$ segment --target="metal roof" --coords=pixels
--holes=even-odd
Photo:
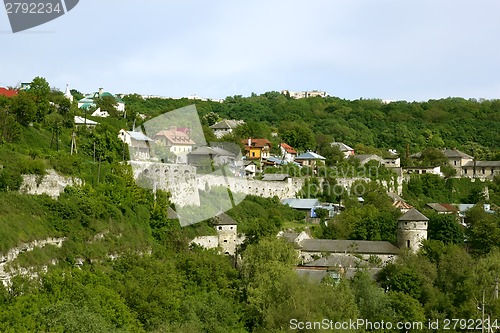
[[[215,129],[233,129],[244,123],[242,120],[227,120],[225,119],[211,126],[210,127],[210,128]]]
[[[85,120],[85,118],[78,116],[74,116],[74,121],[76,125],[85,125],[83,124],[90,125],[98,125],[99,123],[92,120],[88,119]]]
[[[332,148],[334,146],[338,147],[341,152],[350,151],[354,151],[354,149],[347,145],[341,142],[335,142],[331,143]]]
[[[392,254],[394,255],[399,253],[399,249],[388,241],[373,241],[351,240],[340,240],[318,239],[305,239],[300,242],[301,251],[310,252],[320,252],[343,253],[352,253],[375,254]]]
[[[284,199],[283,198],[282,203],[288,205],[293,208],[298,209],[304,209],[310,210],[319,205],[320,204],[318,199],[307,199],[287,198],[289,199]]]
[[[399,218],[398,217],[398,221],[427,221],[429,220],[426,216],[421,213],[416,209],[415,208],[411,208],[411,209]]]
[[[473,159],[473,157],[456,149],[445,149],[441,152],[448,158],[462,158]]]
[[[141,132],[130,131],[126,131],[134,140],[141,141],[154,141]]]
[[[237,225],[237,222],[224,212],[220,212],[217,216],[214,217],[214,225]]]
[[[305,153],[304,153],[296,157],[295,160],[326,160],[326,158],[320,155],[310,151]]]
[[[500,167],[500,161],[475,161],[475,166],[478,167]],[[474,167],[474,161],[470,161],[465,164],[464,165],[464,166],[469,167]]]

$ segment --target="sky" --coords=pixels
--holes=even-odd
[[[176,1],[144,0],[135,2],[126,0],[81,0],[75,8],[57,19],[24,32],[12,33],[5,10],[0,9],[0,86],[14,86],[21,82],[29,82],[36,76],[45,77],[51,86],[64,90],[66,85],[85,93],[96,92],[100,86],[112,93],[135,93],[171,97],[196,96],[217,99],[238,95],[261,94],[268,91],[289,91],[320,90],[344,99],[372,98],[415,101],[452,97],[500,99],[500,1],[496,0],[285,0],[252,1],[224,0],[188,0]]]

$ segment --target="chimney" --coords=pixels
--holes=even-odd
[[[252,142],[251,138],[248,138],[248,146],[250,147]]]
[[[99,97],[101,97],[103,93],[103,88],[99,88]]]

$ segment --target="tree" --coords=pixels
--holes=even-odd
[[[35,120],[38,122],[42,122],[46,114],[50,113],[51,106],[49,102],[49,95],[51,92],[50,86],[46,79],[42,77],[35,77],[30,84],[29,88],[27,89],[27,93],[31,96],[34,101],[36,105],[36,113]]]
[[[117,108],[118,104],[115,98],[111,96],[104,96],[96,99],[95,100],[96,107],[101,109],[103,111],[107,111],[110,115],[111,116],[116,117],[118,116],[118,112]]]
[[[490,214],[486,213],[481,205],[477,205],[466,212],[466,219],[467,227],[466,231],[467,239],[467,244],[471,247],[471,251],[475,254],[482,255],[489,253],[492,249],[500,244],[500,239],[499,218],[497,214]]]
[[[12,98],[10,109],[15,116],[17,121],[21,124],[25,126],[29,125],[32,122],[36,120],[37,107],[33,99],[25,92],[21,91],[18,95]]]
[[[305,123],[287,122],[281,124],[279,131],[282,141],[287,143],[291,146],[298,150],[303,151],[315,149],[316,145],[313,132]]]
[[[429,147],[422,152],[420,157],[419,160],[421,165],[431,167],[448,165],[448,160],[444,154],[439,150],[435,148]]]
[[[447,214],[441,214],[433,213],[430,215],[428,215],[429,219],[428,237],[429,239],[442,241],[445,244],[463,244],[464,240],[464,232],[459,224],[455,215]]]

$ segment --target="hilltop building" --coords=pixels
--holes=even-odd
[[[117,97],[117,96],[103,90],[103,88],[99,88],[99,91],[91,94],[86,95],[84,98],[78,101],[78,108],[83,109],[95,108],[96,106],[95,100],[99,98],[108,97],[112,97],[116,102],[116,107],[117,111],[121,112],[125,112],[125,104],[121,98]]]
[[[281,93],[284,95],[287,95],[294,99],[299,99],[313,97],[328,97],[328,93],[323,91],[314,90],[310,91],[303,91],[295,92],[287,90],[283,90]]]
[[[71,103],[73,102],[74,98],[71,93],[69,87],[68,83],[67,85],[66,83],[66,89],[64,95]]]

